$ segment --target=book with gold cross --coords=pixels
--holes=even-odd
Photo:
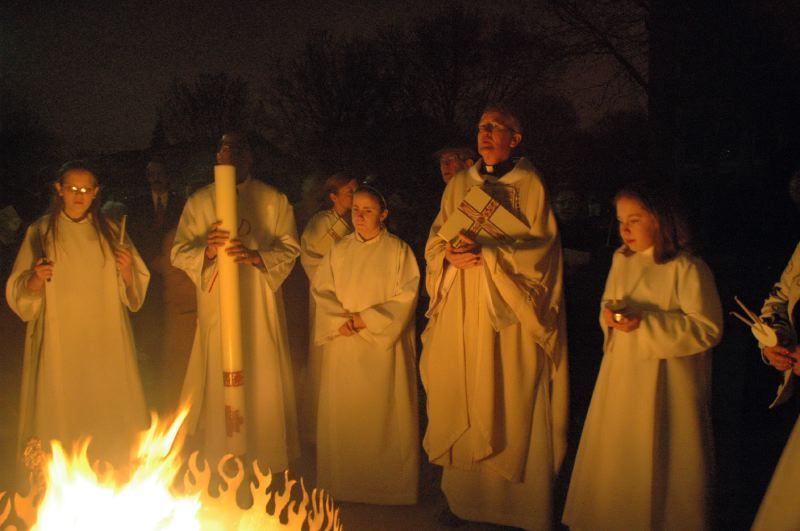
[[[336,219],[333,224],[329,227],[327,231],[320,236],[320,241],[326,238],[330,238],[334,243],[339,241],[345,236],[352,232],[352,227],[343,217],[336,215]]]
[[[438,231],[438,235],[447,241],[454,243],[462,232],[479,244],[485,246],[512,245],[515,241],[525,238],[529,233],[529,227],[495,199],[488,194],[479,186],[473,186],[459,205],[450,215],[445,223]]]

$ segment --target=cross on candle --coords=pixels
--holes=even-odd
[[[225,406],[225,414],[226,434],[229,438],[235,433],[240,433],[240,427],[244,424],[244,420],[239,409],[234,409],[230,406]]]

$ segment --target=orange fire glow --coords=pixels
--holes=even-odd
[[[109,530],[209,531],[290,529],[299,531],[306,523],[308,529],[342,530],[338,512],[328,494],[315,489],[310,496],[300,481],[301,500],[293,500],[292,493],[297,483],[286,475],[282,492],[271,492],[272,474],[262,472],[255,461],[248,481],[253,502],[246,510],[237,505],[237,492],[245,479],[245,467],[234,456],[226,456],[217,466],[219,494],[213,497],[209,492],[213,472],[207,463],[199,467],[197,453],[192,454],[185,467],[181,455],[182,444],[181,427],[189,410],[185,407],[170,424],[160,424],[154,414],[150,429],[142,433],[125,470],[115,470],[111,465],[92,467],[87,456],[90,440],[82,441],[69,456],[58,441],[52,442],[52,455],[44,467],[44,492],[33,485],[28,496],[0,494],[0,527],[13,521],[13,513],[25,527],[35,531],[70,530],[82,531]]]

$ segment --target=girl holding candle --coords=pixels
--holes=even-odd
[[[90,455],[114,462],[127,462],[129,449],[137,432],[146,427],[147,416],[128,313],[141,308],[149,280],[149,272],[130,241],[100,211],[99,186],[95,174],[82,162],[71,162],[62,166],[54,187],[55,191],[49,212],[29,227],[6,285],[6,297],[10,307],[27,325],[23,370],[19,435],[21,444],[33,435],[47,443],[55,438],[68,446],[81,437],[92,436]]]
[[[382,504],[414,504],[417,498],[419,450],[414,317],[420,271],[411,248],[383,227],[388,211],[382,195],[372,187],[361,186],[353,197],[352,216],[355,232],[344,237],[322,258],[312,284],[312,293],[316,304],[315,339],[323,347],[317,427],[317,482],[338,500]]]
[[[663,198],[643,187],[629,187],[616,194],[615,203],[623,246],[615,252],[603,295],[600,323],[604,333],[604,355],[579,446],[562,521],[573,530],[662,529],[705,529],[709,527],[710,476],[713,460],[710,411],[711,373],[711,350],[722,338],[722,312],[712,273],[703,261],[689,252],[686,226],[671,205]]]

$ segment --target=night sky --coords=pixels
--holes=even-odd
[[[106,152],[147,147],[151,136],[158,104],[172,79],[188,80],[200,73],[226,72],[246,79],[255,91],[266,81],[265,65],[271,55],[285,56],[299,49],[309,31],[322,29],[341,35],[368,34],[389,24],[401,25],[411,19],[433,15],[452,3],[439,0],[374,1],[290,0],[219,2],[122,2],[112,7],[97,7],[102,3],[89,1],[59,3],[11,0],[0,6],[0,95],[5,102],[23,102],[42,117],[45,126],[54,132],[69,151],[77,149]],[[602,110],[592,101],[591,76],[584,65],[572,69],[570,73],[582,72],[582,77],[568,75],[564,90],[575,102],[584,122],[594,120]],[[533,16],[528,2],[508,2],[502,8],[481,6],[481,9],[502,9],[525,16]]]

